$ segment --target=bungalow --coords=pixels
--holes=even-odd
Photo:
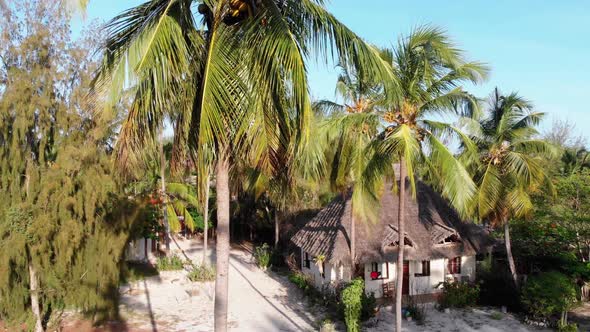
[[[318,288],[334,286],[339,283],[350,281],[352,276],[364,276],[366,293],[374,292],[375,297],[390,297],[394,295],[399,234],[397,228],[397,219],[399,198],[389,190],[382,195],[379,221],[374,222],[356,223],[354,272],[351,263],[351,194],[337,197],[308,222],[293,236],[292,241],[300,250],[302,272],[308,275]],[[441,285],[446,280],[474,281],[476,274],[476,255],[480,253],[489,253],[494,243],[483,228],[470,222],[462,221],[457,214],[441,196],[421,181],[416,181],[417,193],[415,201],[412,197],[408,188],[405,215],[406,229],[403,274],[403,295],[418,296],[425,301],[432,301],[441,291]]]

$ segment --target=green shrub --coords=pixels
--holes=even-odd
[[[531,316],[536,319],[548,320],[555,315],[561,314],[562,318],[560,324],[567,326],[564,313],[574,307],[577,301],[577,293],[573,282],[566,276],[558,272],[552,271],[533,276],[529,278],[522,291],[521,299],[526,309]]]
[[[307,290],[310,286],[309,278],[304,274],[300,272],[294,272],[289,275],[289,280],[294,283],[297,287],[303,290]]]
[[[375,316],[377,304],[377,302],[373,292],[371,292],[368,296],[363,290],[361,301],[362,306],[361,311],[361,321],[365,321]]]
[[[361,278],[357,278],[352,281],[342,292],[341,296],[341,300],[344,307],[344,313],[345,321],[347,328],[347,332],[356,332],[360,331],[360,323],[362,308],[362,296],[364,292],[364,282]]]
[[[495,320],[499,320],[503,319],[504,315],[502,313],[498,312],[493,312],[490,316],[491,318]]]
[[[197,282],[214,281],[216,277],[216,271],[213,266],[205,265],[200,265],[198,266],[194,266],[188,274],[188,279],[193,282]]]
[[[335,324],[329,319],[324,319],[320,324],[320,331],[318,332],[336,332]]]
[[[443,285],[443,293],[439,301],[440,308],[462,308],[474,306],[476,305],[479,295],[480,290],[478,285],[476,285],[464,282],[445,282]]]
[[[577,326],[578,325],[574,323],[568,324],[562,324],[560,323],[557,330],[560,332],[577,332],[579,331]]]
[[[271,255],[271,250],[268,244],[267,245],[266,243],[261,246],[256,247],[255,249],[254,256],[257,262],[257,264],[260,268],[265,270],[269,267],[270,263]]]
[[[156,265],[156,267],[159,271],[163,271],[182,270],[184,264],[182,260],[179,256],[175,255],[171,255],[173,256],[166,256],[158,257]]]

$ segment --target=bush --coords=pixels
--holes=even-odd
[[[320,332],[336,332],[335,324],[329,319],[326,319],[322,321],[320,325]]]
[[[577,332],[579,331],[577,325],[577,324],[572,323],[570,324],[559,324],[557,330],[560,332]]]
[[[194,266],[188,274],[188,279],[193,282],[199,282],[214,281],[216,277],[216,271],[213,266],[203,265],[198,266]]]
[[[560,324],[567,325],[564,313],[576,305],[577,299],[577,293],[573,282],[566,276],[558,272],[552,271],[533,276],[529,278],[522,291],[521,299],[528,313],[535,319],[549,320],[555,315],[561,314],[562,316]]]
[[[345,321],[347,328],[347,332],[356,332],[360,331],[360,321],[362,309],[362,295],[364,292],[364,282],[361,278],[357,278],[352,281],[342,292],[341,296],[341,300],[344,307],[344,313]]]
[[[289,280],[294,283],[297,287],[303,290],[307,290],[310,286],[309,278],[304,274],[300,272],[294,272],[289,275]]]
[[[166,256],[158,257],[156,265],[156,268],[160,271],[165,271],[182,270],[184,264],[182,260],[179,256],[175,255],[171,255],[173,256]]]
[[[520,297],[514,295],[520,293],[520,290],[515,286],[512,278],[508,270],[508,267],[495,262],[491,269],[478,266],[477,275],[480,286],[480,292],[478,301],[478,305],[498,307],[505,306],[511,311],[516,312],[521,312],[523,309],[520,301]]]
[[[503,319],[504,315],[500,312],[494,312],[490,315],[490,319],[491,318],[495,320],[499,320]]]
[[[447,308],[462,308],[474,306],[476,305],[479,295],[479,286],[470,283],[462,282],[445,282],[443,285],[443,293],[439,301],[439,304],[442,309]]]
[[[361,301],[361,321],[365,321],[375,316],[377,304],[377,302],[373,292],[371,292],[368,296],[363,290]]]
[[[271,254],[271,250],[268,244],[267,245],[266,243],[261,246],[256,247],[255,249],[254,256],[257,262],[257,264],[261,269],[266,270],[270,265]]]

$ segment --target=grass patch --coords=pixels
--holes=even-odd
[[[215,267],[207,265],[202,265],[198,266],[193,266],[192,270],[188,274],[188,279],[193,282],[199,282],[214,281],[216,277],[216,271]]]
[[[184,265],[184,263],[180,257],[176,255],[171,255],[173,256],[166,256],[158,257],[156,265],[157,270],[160,271],[169,271],[182,270]]]
[[[504,315],[502,313],[498,312],[494,312],[489,316],[493,319],[496,320],[500,320],[502,319]]]

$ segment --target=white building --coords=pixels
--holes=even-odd
[[[372,222],[356,222],[354,241],[355,253],[354,271],[352,273],[351,250],[353,237],[351,230],[351,196],[337,198],[324,208],[295,234],[292,240],[300,249],[302,271],[312,279],[317,287],[335,286],[339,283],[350,281],[352,276],[364,278],[366,293],[373,293],[377,297],[389,297],[394,295],[399,237],[398,228],[398,215],[399,197],[389,189],[382,195],[378,221]],[[476,274],[476,254],[490,252],[494,242],[482,228],[470,222],[462,221],[457,214],[441,196],[424,183],[417,181],[416,186],[417,193],[415,201],[408,188],[406,199],[405,219],[404,282],[402,290],[404,295],[415,296],[421,301],[433,301],[441,290],[441,285],[446,280],[474,282]]]

